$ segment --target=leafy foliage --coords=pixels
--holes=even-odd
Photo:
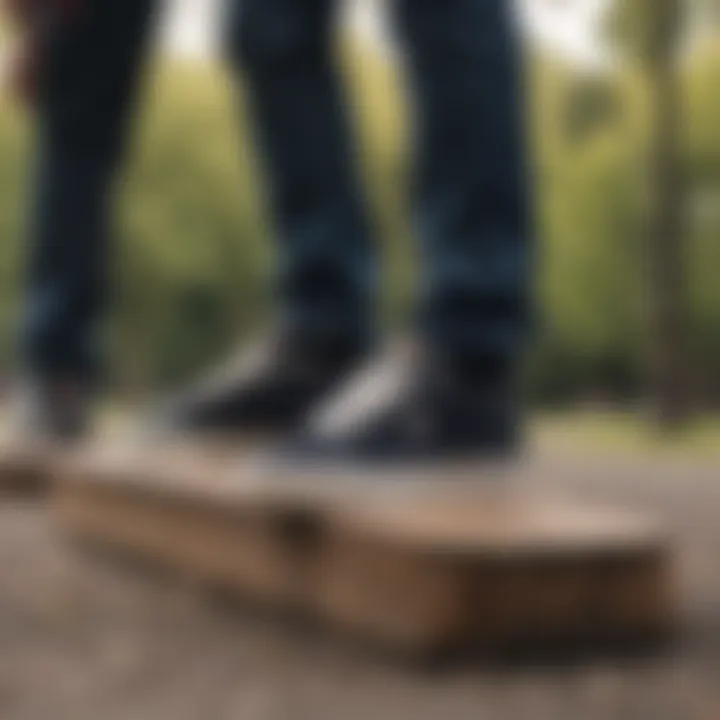
[[[216,68],[161,64],[150,74],[135,152],[123,182],[113,268],[114,291],[108,330],[112,378],[119,388],[138,390],[181,381],[214,359],[265,321],[271,309],[272,231],[263,200],[262,174],[247,125],[242,97]],[[542,56],[529,62],[538,232],[538,330],[531,355],[530,372],[533,395],[546,401],[593,395],[628,397],[638,394],[642,375],[641,346],[644,331],[640,224],[645,194],[642,159],[647,141],[648,112],[640,84],[629,68],[604,76],[584,75]],[[347,53],[345,66],[352,89],[349,99],[359,112],[360,159],[384,261],[383,316],[392,324],[406,312],[417,264],[410,237],[407,196],[407,118],[395,71],[376,58],[354,51]],[[720,262],[720,140],[717,128],[720,51],[711,47],[686,67],[688,122],[682,157],[691,192],[689,235],[691,286],[691,336],[696,380],[704,391],[720,399],[720,286],[715,279]],[[23,122],[6,107],[0,108],[0,347],[6,368],[12,363],[14,326],[20,300],[21,235],[29,149]]]

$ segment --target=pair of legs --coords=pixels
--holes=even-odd
[[[415,196],[418,237],[422,242],[424,276],[419,322],[430,339],[460,353],[507,355],[516,352],[524,324],[526,213],[523,189],[518,97],[517,59],[508,4],[502,0],[397,0],[393,17],[408,60],[407,70],[414,104],[416,161]],[[375,273],[372,245],[355,178],[342,99],[331,57],[331,29],[335,0],[274,0],[241,4],[231,40],[237,44],[236,58],[248,78],[262,141],[269,162],[278,227],[285,259],[281,281],[285,306],[297,316],[297,321],[321,332],[362,332],[368,327]]]
[[[526,321],[526,277],[528,261],[528,209],[525,197],[518,55],[510,6],[505,0],[394,0],[391,6],[399,40],[404,47],[413,106],[415,218],[423,268],[416,332],[445,355],[493,367],[511,362],[522,342]],[[231,60],[244,75],[259,141],[266,161],[280,250],[278,281],[281,313],[295,335],[321,345],[361,346],[372,333],[372,298],[376,276],[372,243],[355,168],[344,103],[332,56],[332,33],[338,4],[337,0],[228,0],[227,43]],[[28,364],[35,374],[89,378],[96,368],[95,331],[103,303],[109,209],[118,162],[122,158],[133,94],[152,15],[152,0],[96,0],[54,32],[49,43],[49,69],[42,88],[37,203],[34,220],[26,342]]]

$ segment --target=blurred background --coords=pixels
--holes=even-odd
[[[615,418],[640,417],[652,427],[685,427],[689,418],[720,437],[720,424],[708,419],[720,406],[720,107],[720,3],[715,0],[517,0],[517,15],[527,47],[527,77],[538,227],[538,324],[528,361],[528,393],[538,408],[612,411]],[[269,314],[273,244],[263,197],[263,183],[239,90],[218,59],[216,36],[221,20],[221,0],[169,0],[158,28],[157,52],[147,76],[135,147],[124,178],[113,267],[115,289],[108,330],[112,388],[118,397],[130,397],[184,381],[263,324]],[[407,121],[402,90],[401,55],[385,25],[383,1],[351,0],[338,46],[348,80],[348,99],[358,110],[363,170],[384,258],[383,313],[389,327],[406,313],[416,264],[410,240],[406,191]],[[0,369],[9,378],[16,363],[14,344],[21,292],[23,222],[31,147],[27,116],[3,99],[0,112]]]
[[[645,511],[667,523],[677,562],[682,639],[677,651],[636,663],[610,660],[499,672],[473,669],[433,677],[399,671],[244,616],[189,592],[88,560],[61,541],[52,518],[36,510],[0,505],[0,718],[11,720],[62,718],[97,720],[299,719],[536,720],[645,718],[675,720],[720,718],[719,664],[720,436],[720,0],[515,0],[527,58],[528,130],[531,136],[537,231],[537,328],[527,358],[527,392],[542,450],[534,455],[529,488]],[[186,381],[267,323],[271,309],[273,245],[261,174],[241,92],[216,55],[223,0],[167,0],[146,81],[134,148],[123,177],[112,269],[114,289],[107,328],[112,396],[123,404]],[[389,0],[351,0],[337,41],[351,103],[357,110],[362,166],[383,257],[383,320],[389,328],[401,323],[408,309],[416,269],[407,198],[408,121],[402,85],[402,57],[383,18]],[[19,370],[15,342],[22,298],[23,241],[32,146],[28,114],[0,94],[0,388]],[[0,19],[0,74],[12,38]]]

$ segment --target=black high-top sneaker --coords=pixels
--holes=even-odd
[[[190,391],[174,399],[161,408],[155,419],[156,426],[171,431],[234,433],[239,432],[283,433],[295,427],[313,404],[353,369],[360,358],[363,348],[358,344],[314,341],[297,334],[283,331],[265,338],[252,347],[244,349]]]
[[[304,428],[278,451],[278,459],[282,465],[307,463],[313,467],[325,463],[335,467],[360,468],[419,467],[458,461],[514,458],[519,447],[519,411],[514,369],[509,362],[488,359],[463,362],[443,355],[422,344],[400,343],[383,356],[375,359],[313,412]]]

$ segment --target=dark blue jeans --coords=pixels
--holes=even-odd
[[[508,0],[394,0],[394,21],[406,52],[408,81],[414,98],[415,214],[424,270],[418,315],[419,331],[451,353],[506,358],[516,354],[526,330],[529,251],[529,209],[526,195],[519,56]],[[363,195],[359,187],[344,102],[332,57],[332,32],[336,5],[335,0],[230,0],[227,28],[230,57],[244,75],[259,141],[266,161],[280,252],[278,279],[282,315],[307,335],[354,340],[372,333],[375,261]],[[40,128],[40,159],[27,327],[29,363],[41,372],[88,372],[93,364],[93,337],[103,295],[109,199],[126,132],[127,117],[149,17],[151,0],[92,0],[87,18],[57,34],[52,46],[53,68],[47,79]]]
[[[125,144],[132,107],[132,100],[150,24],[153,0],[85,0],[79,13],[50,24],[45,39],[45,57],[39,97],[37,161],[34,169],[35,187],[30,227],[29,287],[24,328],[25,354],[30,371],[34,374],[89,377],[97,372],[97,324],[104,302],[108,264],[108,232],[111,218],[113,186]]]

